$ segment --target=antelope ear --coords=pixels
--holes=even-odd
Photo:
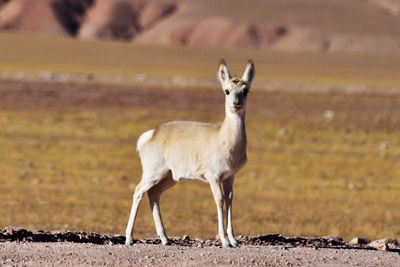
[[[231,77],[225,62],[223,59],[221,59],[219,64],[219,68],[217,74],[217,75],[221,84],[222,85],[223,85],[228,81],[232,78]]]
[[[249,60],[245,70],[241,79],[249,84],[251,84],[252,81],[254,76],[255,70],[254,64],[252,60]]]

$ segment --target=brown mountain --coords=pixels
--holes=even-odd
[[[146,44],[248,48],[267,49],[289,51],[321,51],[325,52],[340,51],[355,53],[400,53],[400,3],[395,0],[332,0],[328,1],[312,0],[193,0],[178,1],[174,0],[4,0],[0,0],[0,30],[65,35],[86,39],[99,39],[129,41]]]

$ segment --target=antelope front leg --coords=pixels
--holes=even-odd
[[[223,204],[224,200],[220,184],[217,181],[214,180],[210,181],[210,186],[216,203],[218,216],[218,226],[219,236],[223,247],[231,247],[231,246],[226,237],[225,229],[224,227],[223,208]]]
[[[233,187],[234,177],[232,176],[223,182],[224,195],[227,214],[227,234],[231,243],[233,247],[238,247],[238,243],[235,238],[232,223],[232,209],[233,191]]]

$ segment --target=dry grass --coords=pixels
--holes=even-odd
[[[377,238],[386,236],[400,238],[399,182],[400,170],[398,163],[400,158],[400,97],[386,97],[362,95],[326,94],[306,94],[286,92],[260,92],[255,88],[250,95],[247,121],[249,144],[248,152],[249,162],[237,177],[235,184],[234,219],[237,234],[280,233],[288,235],[341,235],[348,239],[354,236]],[[144,131],[164,121],[179,119],[217,122],[223,117],[223,95],[218,89],[186,90],[176,89],[153,105],[138,104],[131,107],[101,106],[101,97],[97,106],[48,106],[44,103],[30,106],[7,102],[0,105],[0,167],[2,171],[0,187],[0,208],[1,226],[18,225],[34,229],[68,229],[118,233],[123,233],[129,213],[133,189],[141,174],[140,164],[134,148],[136,138]],[[168,235],[182,235],[214,237],[216,233],[216,210],[208,184],[196,182],[182,182],[163,195],[161,206]],[[154,236],[155,232],[147,200],[142,203],[135,230],[136,236]],[[148,95],[142,95],[139,104],[166,90],[147,88]],[[125,88],[120,92],[113,87],[116,99],[124,90],[142,92],[142,88]],[[332,110],[334,115],[331,121],[324,117],[326,110]],[[385,141],[388,146],[384,154],[378,147]]]

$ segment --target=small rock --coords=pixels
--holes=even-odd
[[[368,242],[368,247],[370,247],[374,248],[378,250],[385,251],[387,251],[389,247],[388,246],[385,242],[384,239],[379,239],[381,240],[376,240],[369,243]]]
[[[388,147],[388,143],[386,142],[381,142],[378,147],[379,147],[381,157],[385,158],[386,156],[387,151]]]
[[[183,236],[182,240],[185,241],[191,240],[189,239],[191,238],[187,235]]]
[[[25,166],[28,167],[33,167],[33,162],[29,160],[26,160],[24,163]]]
[[[351,245],[364,245],[369,243],[371,241],[369,240],[364,238],[356,237],[352,239],[349,243]]]
[[[383,151],[387,150],[388,146],[388,143],[386,142],[381,142],[379,145],[379,150],[382,151]]]
[[[21,179],[26,178],[28,176],[28,172],[24,170],[22,171],[20,171],[19,176]]]
[[[386,251],[390,249],[389,245],[396,247],[398,245],[398,241],[395,239],[388,238],[384,238],[384,239],[375,240],[369,243],[368,244],[369,247],[375,248],[382,251]]]
[[[49,163],[46,165],[47,169],[53,170],[54,169],[54,165],[50,163]]]
[[[325,236],[321,238],[328,240],[326,241],[330,241],[343,242],[343,238],[342,237],[334,236]]]
[[[136,80],[140,82],[144,82],[146,79],[147,78],[145,74],[140,74],[136,75]]]
[[[280,137],[286,136],[288,133],[288,131],[284,128],[282,128],[277,131],[277,135]]]
[[[34,178],[31,180],[31,184],[36,185],[36,184],[40,184],[42,181],[42,180],[38,178]]]
[[[26,76],[24,72],[17,72],[14,74],[14,78],[17,80],[23,80]]]
[[[44,80],[52,80],[54,78],[54,74],[50,72],[44,72],[46,71],[38,73],[37,78]]]
[[[334,111],[330,110],[326,110],[323,115],[326,120],[329,121],[333,120],[335,114]]]

